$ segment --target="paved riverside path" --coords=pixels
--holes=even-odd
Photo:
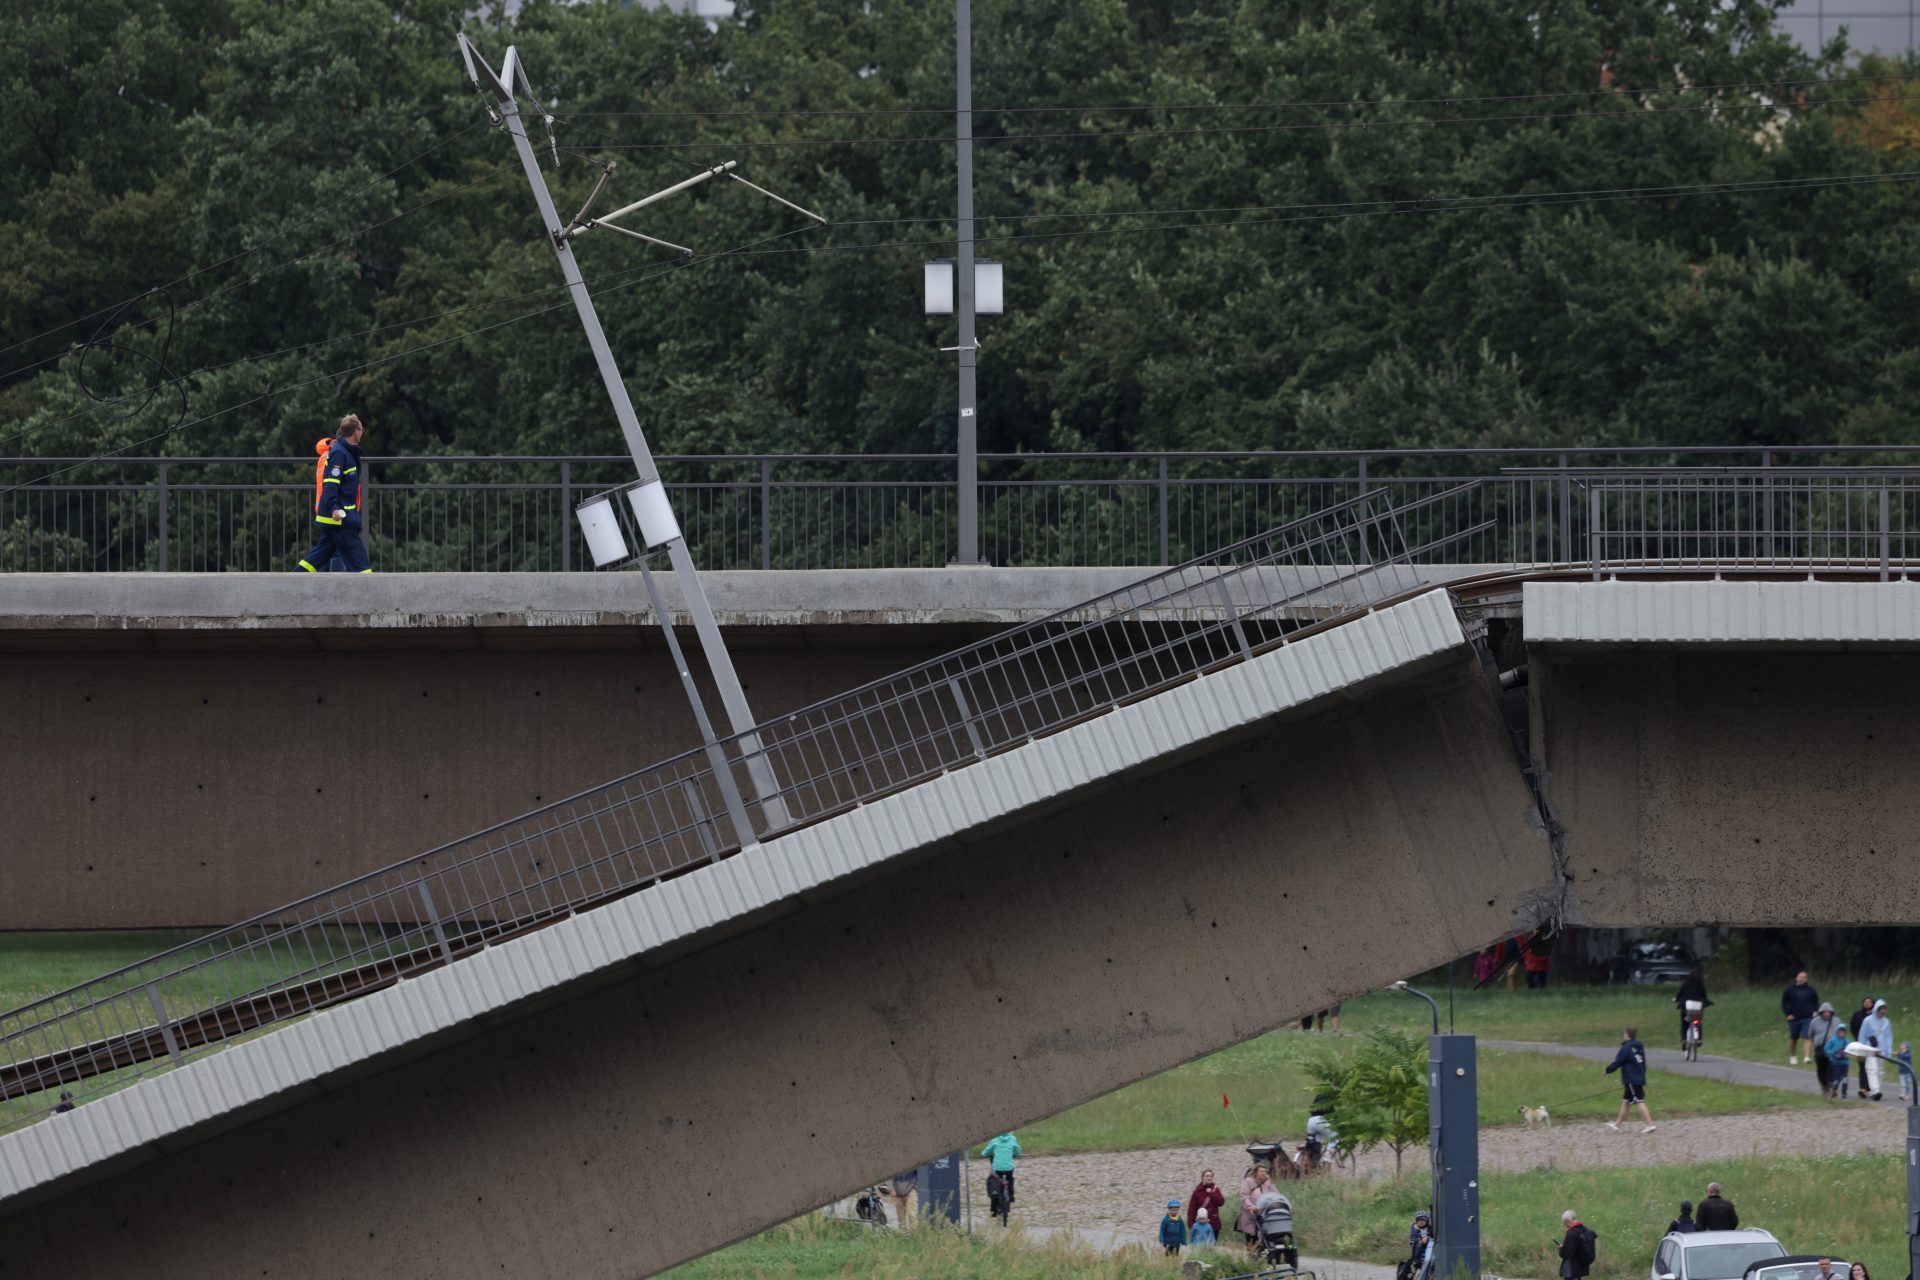
[[[1155,1232],[1093,1228],[1084,1229],[1023,1225],[1021,1231],[1028,1239],[1043,1240],[1066,1236],[1099,1252],[1110,1254],[1122,1248],[1138,1245],[1157,1258],[1162,1248]],[[1393,1280],[1395,1266],[1310,1257],[1301,1255],[1298,1268],[1304,1272],[1313,1272],[1318,1280]],[[1245,1270],[1251,1272],[1264,1269],[1262,1265],[1249,1259]],[[1236,1249],[1240,1239],[1236,1234],[1227,1249]],[[975,1235],[987,1234],[976,1221]]]
[[[1697,1062],[1689,1062],[1680,1051],[1648,1048],[1648,1065],[1678,1075],[1816,1095],[1821,1093],[1817,1075],[1811,1068],[1759,1063],[1712,1055],[1702,1054]],[[1542,1053],[1574,1057],[1602,1064],[1610,1063],[1618,1046],[1575,1046],[1544,1042],[1480,1040],[1480,1047],[1505,1051]],[[1880,1107],[1906,1107],[1898,1098],[1898,1069],[1888,1063]],[[1853,1071],[1857,1085],[1857,1068]]]

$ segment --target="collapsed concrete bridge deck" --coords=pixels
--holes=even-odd
[[[1821,885],[1913,858],[1920,592],[1911,582],[1527,582],[1501,651],[1526,671],[1523,714],[1502,716],[1485,662],[1443,591],[1381,609],[726,859],[355,1003],[328,1011],[0,1138],[0,1263],[8,1274],[194,1274],[355,1275],[369,1273],[630,1276],[664,1267],[829,1199],[864,1179],[1071,1105],[1455,955],[1551,914],[1590,923],[1797,923]],[[1882,875],[1882,892],[1836,903],[1845,923],[1909,923],[1920,917],[1916,891]],[[1392,921],[1392,947],[1344,945]],[[687,1187],[725,1189],[688,1214]]]

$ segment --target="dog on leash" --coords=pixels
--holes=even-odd
[[[1518,1110],[1524,1121],[1524,1128],[1533,1129],[1537,1127],[1545,1127],[1550,1128],[1552,1124],[1548,1109],[1544,1107],[1533,1107],[1521,1106]]]

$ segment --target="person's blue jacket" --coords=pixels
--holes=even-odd
[[[1646,1050],[1639,1040],[1626,1040],[1621,1045],[1614,1060],[1605,1068],[1606,1073],[1621,1072],[1624,1084],[1639,1086],[1644,1086],[1646,1082]]]
[[[1830,1063],[1843,1067],[1847,1066],[1849,1062],[1848,1056],[1845,1051],[1846,1047],[1849,1042],[1847,1035],[1841,1032],[1837,1032],[1827,1040],[1824,1049]]]
[[[1021,1152],[1020,1143],[1010,1131],[997,1136],[984,1145],[980,1153],[983,1158],[990,1158],[992,1171],[1005,1173],[1014,1171],[1014,1160]]]
[[[1186,1245],[1186,1230],[1184,1220],[1177,1214],[1171,1214],[1162,1218],[1159,1233],[1160,1243],[1167,1247],[1177,1247]]]
[[[1805,984],[1791,983],[1783,990],[1780,1005],[1782,1014],[1796,1020],[1812,1018],[1818,1010],[1820,1000],[1817,990],[1811,983]]]
[[[1861,1023],[1860,1038],[1871,1043],[1883,1054],[1891,1056],[1895,1047],[1890,1020],[1885,1014],[1885,1001],[1876,1003],[1871,1015]]]
[[[361,452],[359,447],[336,437],[331,447],[324,466],[315,507],[315,521],[326,525],[360,524],[360,482],[359,467]],[[344,511],[344,519],[336,519],[331,514],[336,508]]]
[[[1196,1222],[1193,1229],[1191,1239],[1191,1245],[1196,1248],[1213,1245],[1217,1242],[1213,1224],[1209,1221]]]

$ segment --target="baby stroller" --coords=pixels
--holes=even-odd
[[[1256,1207],[1256,1241],[1262,1257],[1270,1265],[1297,1268],[1299,1255],[1295,1242],[1291,1204],[1287,1197],[1276,1193],[1262,1197]]]

